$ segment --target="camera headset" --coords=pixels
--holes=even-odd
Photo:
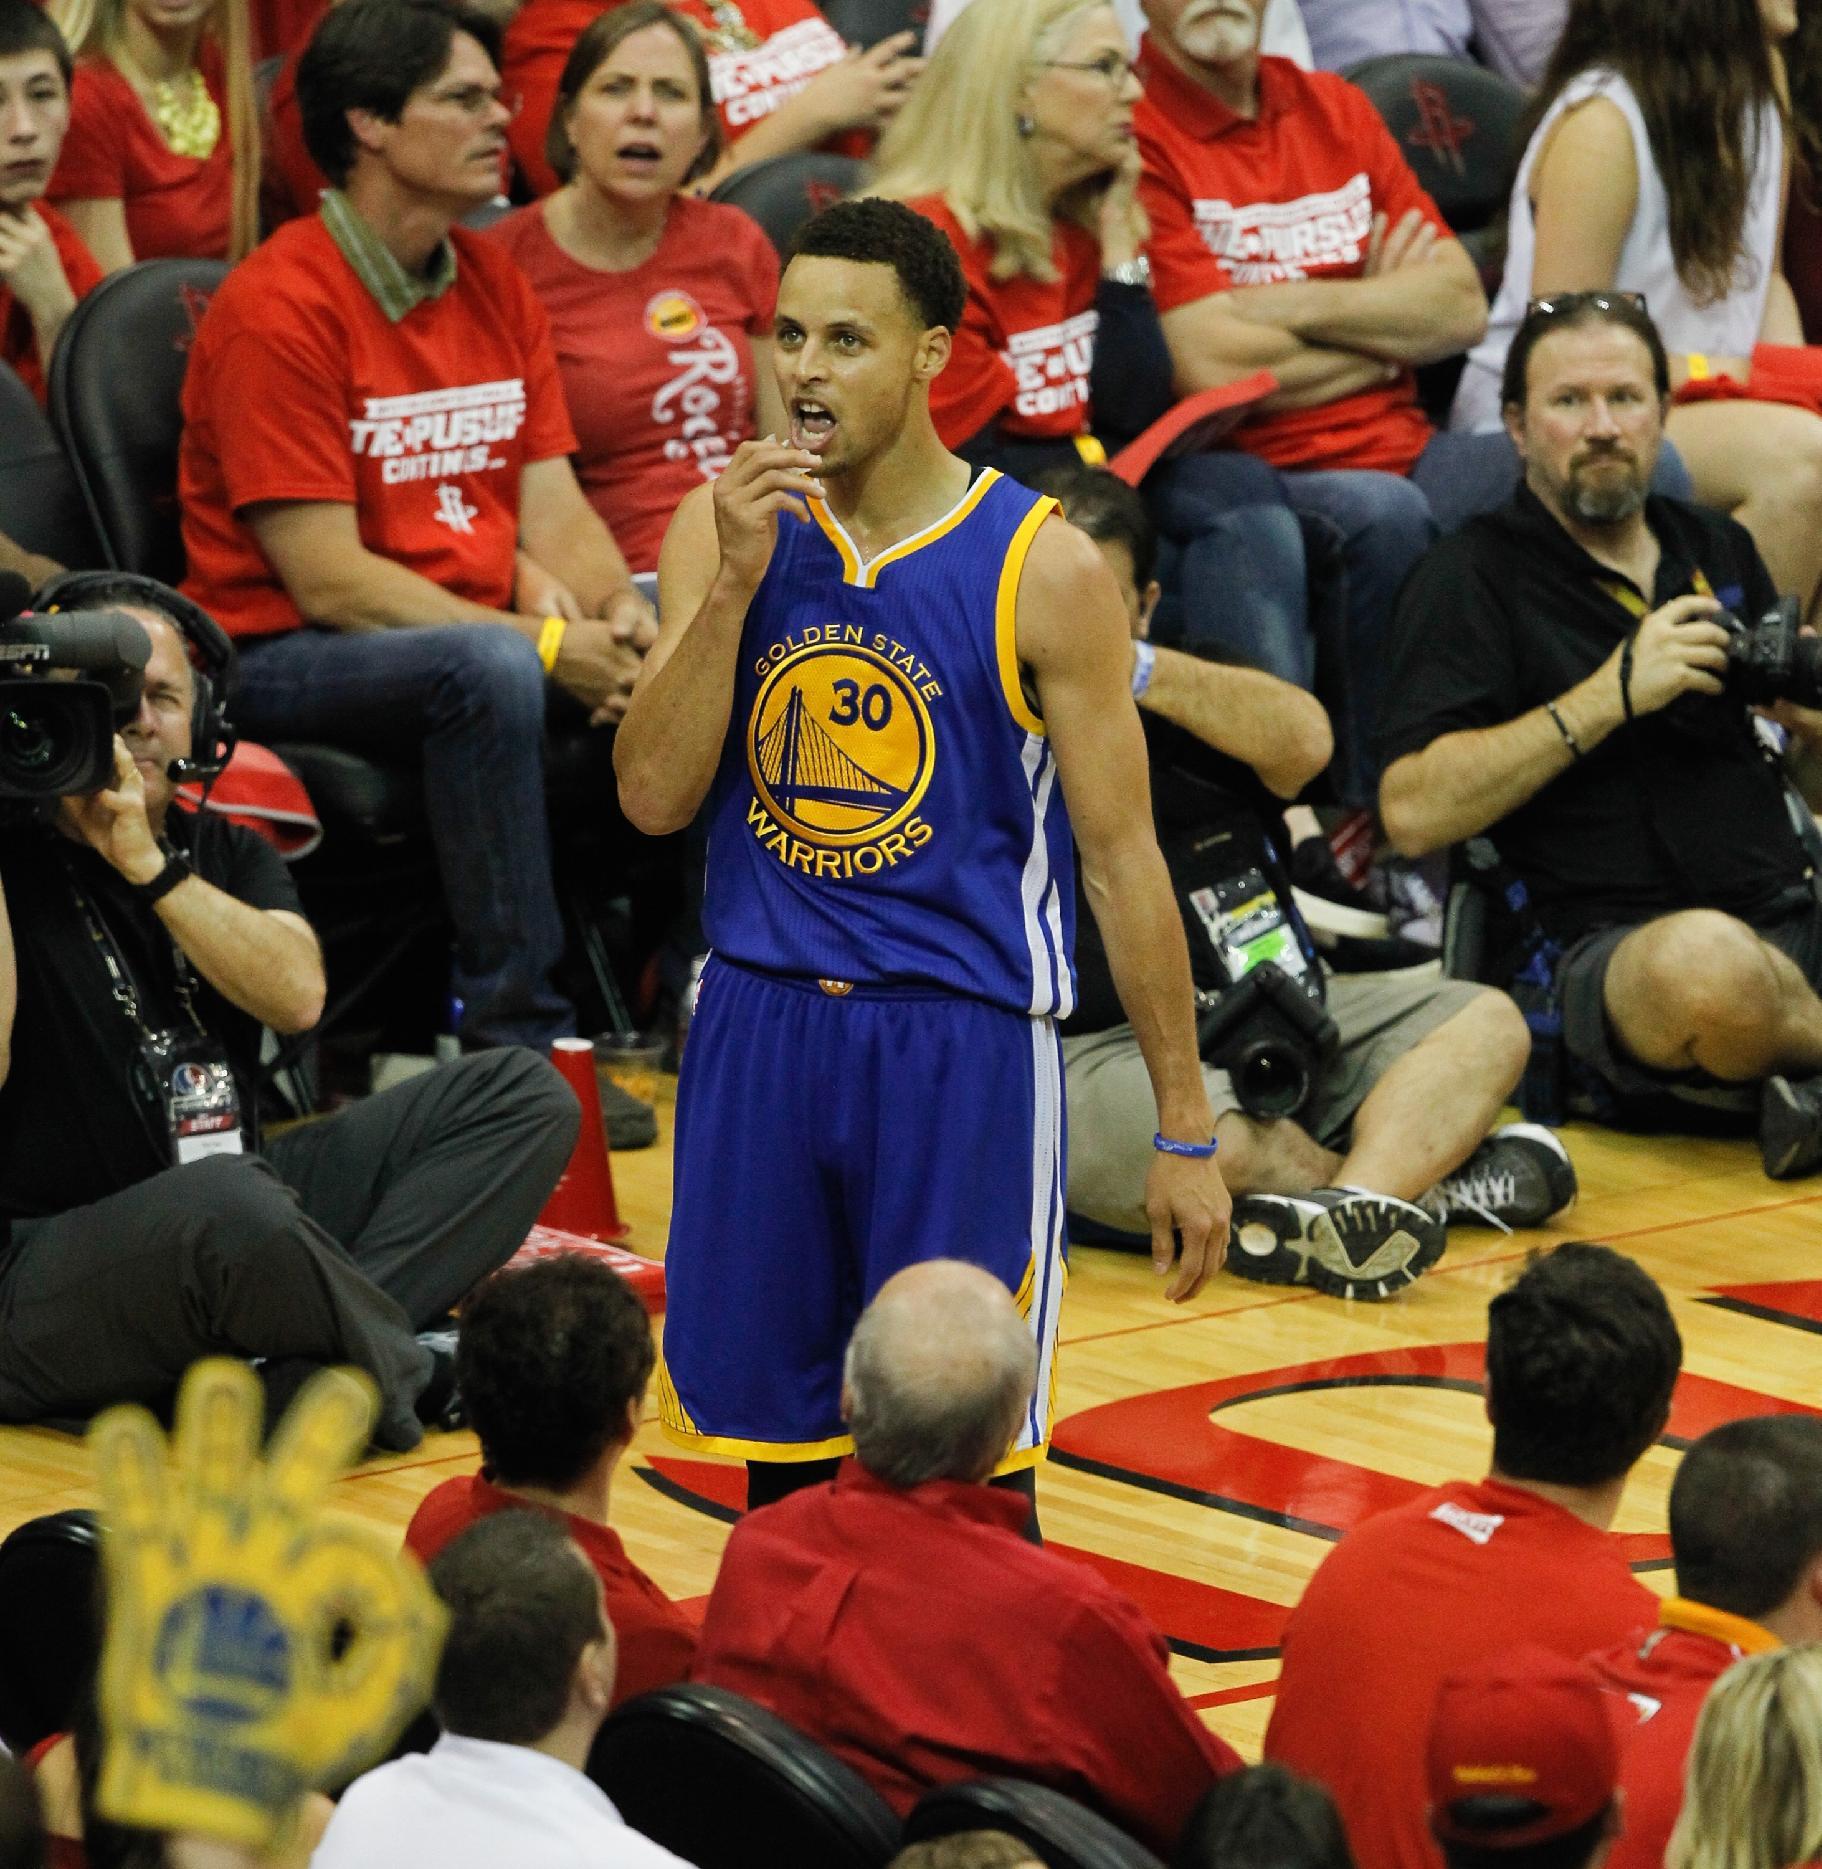
[[[224,710],[234,662],[233,643],[217,622],[199,606],[174,589],[151,577],[117,570],[76,570],[58,574],[37,591],[33,607],[46,614],[131,606],[147,609],[166,619],[182,638],[193,675],[190,756],[169,762],[166,773],[176,784],[199,782],[205,795],[231,759],[239,737]]]

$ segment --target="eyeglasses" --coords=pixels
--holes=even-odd
[[[1116,90],[1123,88],[1128,78],[1135,74],[1136,66],[1132,60],[1116,52],[1110,51],[1093,60],[1085,61],[1046,60],[1039,62],[1043,68],[1061,69],[1094,73]]]
[[[478,84],[472,84],[445,91],[433,92],[427,101],[434,105],[450,107],[477,121],[485,119],[498,105],[505,108],[509,121],[517,118],[522,105],[522,97],[516,92],[508,95]]]
[[[1604,312],[1626,309],[1648,316],[1647,298],[1642,292],[1609,290],[1576,291],[1528,300],[1526,315],[1546,318],[1567,315],[1588,307]]]

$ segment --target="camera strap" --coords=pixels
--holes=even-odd
[[[191,1030],[154,1029],[148,1025],[127,967],[68,851],[62,854],[66,874],[90,938],[108,975],[111,995],[133,1035],[136,1053],[130,1078],[157,1147],[178,1167],[210,1155],[244,1152],[238,1089],[224,1048],[203,1024],[195,1004],[196,977],[182,946],[172,938],[176,993]]]

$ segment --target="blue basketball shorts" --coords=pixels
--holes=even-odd
[[[894,1272],[936,1256],[963,1259],[986,1268],[1011,1289],[1038,1346],[1037,1389],[1003,1471],[1031,1464],[1047,1443],[1054,1396],[1058,1319],[1064,1284],[1064,1119],[1060,1048],[1052,1021],[935,991],[850,988],[760,974],[712,957],[704,972],[679,1082],[673,1207],[659,1392],[662,1422],[674,1438],[697,1450],[772,1461],[823,1458],[852,1451],[839,1414],[844,1350],[860,1311]]]

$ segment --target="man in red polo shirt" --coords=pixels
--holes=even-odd
[[[58,335],[74,307],[104,276],[99,266],[69,221],[41,201],[56,165],[69,119],[71,60],[65,41],[50,16],[29,0],[0,0],[0,356],[44,403],[49,362]]]
[[[1206,1788],[1241,1762],[1200,1720],[1169,1679],[1165,1642],[1130,1601],[1091,1570],[1024,1541],[1028,1499],[984,1483],[1014,1438],[1036,1379],[1031,1336],[1005,1286],[977,1267],[936,1259],[896,1274],[863,1313],[849,1345],[842,1402],[857,1454],[834,1479],[752,1512],[732,1531],[706,1614],[694,1677],[754,1698],[838,1753],[903,1814],[927,1787],[978,1776],[1005,1775],[1047,1784],[1089,1804],[1165,1855]]]
[[[1428,1711],[1446,1674],[1529,1642],[1572,1660],[1652,1625],[1658,1600],[1634,1578],[1609,1531],[1630,1469],[1663,1429],[1681,1359],[1681,1341],[1661,1291],[1635,1263],[1602,1246],[1574,1242],[1535,1259],[1488,1310],[1486,1409],[1493,1426],[1492,1471],[1484,1482],[1453,1482],[1356,1526],[1320,1565],[1286,1626],[1276,1708],[1266,1736],[1265,1755],[1326,1785],[1343,1814],[1358,1869],[1417,1869],[1440,1861],[1425,1821],[1424,1738]]]
[[[1677,1471],[1669,1505],[1678,1594],[1660,1605],[1656,1628],[1591,1655],[1590,1666],[1607,1687],[1625,1699],[1626,1740],[1620,1775],[1625,1797],[1625,1829],[1609,1860],[1609,1869],[1659,1869],[1683,1800],[1684,1767],[1698,1716],[1712,1684],[1740,1658],[1780,1647],[1822,1641],[1822,1417],[1787,1415],[1740,1420],[1712,1430],[1691,1448]]]
[[[579,727],[616,722],[656,628],[613,539],[582,493],[568,458],[574,446],[544,310],[508,254],[455,223],[495,191],[508,118],[495,63],[499,30],[485,15],[429,0],[348,0],[325,16],[298,66],[298,93],[307,142],[332,185],[316,214],[286,225],[228,277],[205,314],[187,369],[179,476],[190,595],[221,621],[240,647],[237,722],[267,743],[306,738],[423,758],[425,805],[456,941],[451,986],[464,1045],[547,1044],[575,1029],[575,1013],[551,977],[564,945],[551,874],[542,767],[547,699]],[[612,799],[605,735],[600,741],[603,796]]]
[[[468,1423],[481,1439],[481,1472],[444,1481],[423,1498],[405,1534],[405,1545],[426,1563],[467,1527],[502,1510],[532,1507],[558,1518],[601,1578],[606,1609],[619,1645],[613,1704],[685,1678],[695,1651],[695,1629],[633,1560],[607,1522],[611,1481],[636,1431],[655,1356],[649,1319],[630,1286],[602,1262],[577,1252],[500,1272],[464,1307],[456,1354],[456,1387]]]

